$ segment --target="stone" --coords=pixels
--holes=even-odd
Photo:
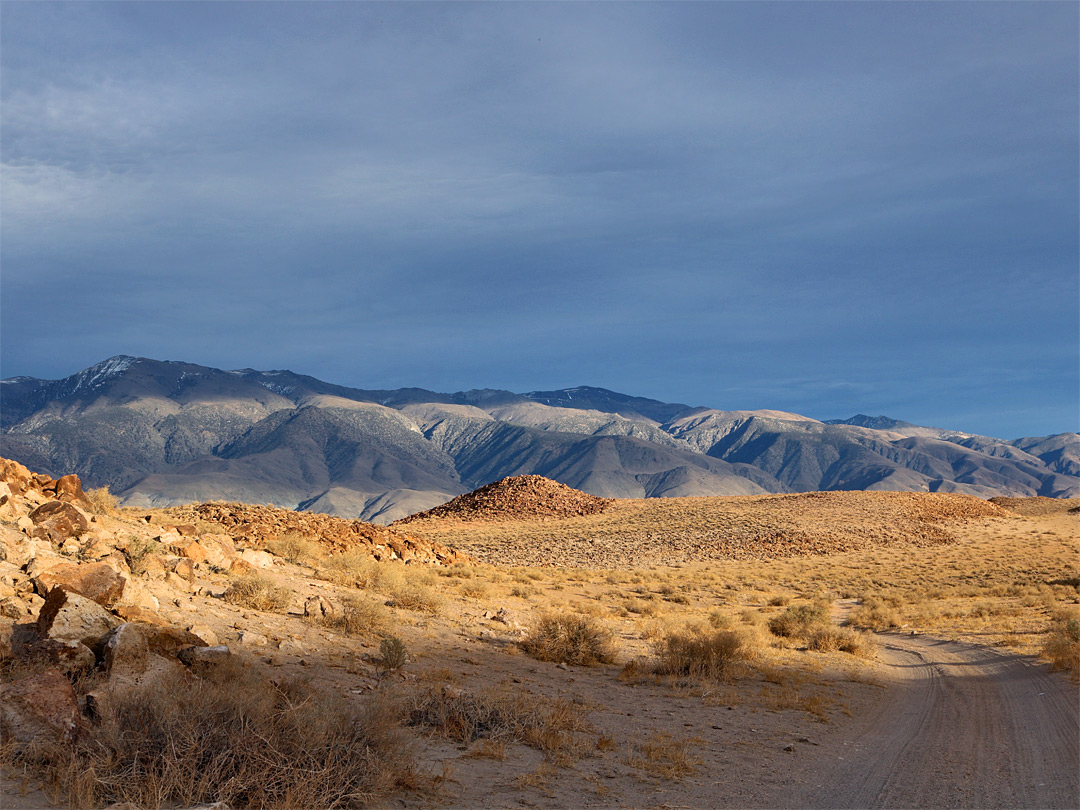
[[[153,609],[142,607],[138,605],[127,604],[119,606],[115,609],[116,614],[125,621],[161,626],[167,625],[168,621]]]
[[[23,515],[18,518],[16,522],[17,528],[25,533],[31,532],[35,527],[34,522],[30,519],[28,515]]]
[[[78,594],[67,592],[63,587],[56,587],[50,592],[40,610],[37,622],[37,630],[40,637],[64,640],[80,641],[93,649],[107,633],[123,622],[96,602]]]
[[[0,736],[24,746],[36,743],[71,742],[78,732],[79,708],[73,686],[58,669],[49,669],[43,673],[0,685]]]
[[[238,558],[233,561],[229,568],[228,573],[233,576],[243,576],[255,573],[256,569],[251,563],[246,560]]]
[[[238,635],[238,640],[244,647],[264,647],[268,645],[269,641],[266,636],[256,632],[248,630],[241,630]]]
[[[127,580],[110,566],[101,562],[80,565],[69,563],[61,563],[37,575],[34,580],[38,593],[47,594],[58,585],[70,593],[76,593],[91,599],[104,607],[109,607],[121,600]]]
[[[253,549],[246,549],[240,554],[240,558],[256,568],[269,568],[275,564],[275,558],[269,552]]]
[[[171,527],[176,533],[183,537],[194,537],[197,533],[197,527],[193,524],[179,524]]]
[[[173,572],[177,575],[181,577],[189,583],[195,582],[195,571],[192,559],[185,557],[179,557],[173,564]]]
[[[218,645],[207,647],[189,647],[178,651],[177,658],[195,672],[200,672],[219,665],[231,659],[232,655],[231,651],[227,645]]]
[[[92,537],[90,541],[83,546],[81,550],[81,556],[85,559],[97,561],[114,553],[115,549],[113,545],[103,538],[99,537]]]
[[[188,625],[186,629],[191,633],[202,639],[205,645],[210,647],[217,646],[219,642],[216,632],[206,625],[197,623]]]
[[[342,608],[330,600],[320,595],[315,595],[307,599],[304,604],[304,616],[319,621],[332,622],[342,617]]]
[[[160,608],[160,602],[157,598],[146,585],[137,581],[130,581],[125,591],[124,598],[120,604],[127,607],[132,607],[155,611]],[[116,611],[120,614],[120,606],[117,606]]]
[[[87,516],[76,505],[58,500],[51,500],[35,508],[29,515],[30,520],[39,528],[45,528],[54,538],[61,539],[80,536],[89,530],[89,522]]]
[[[55,639],[42,639],[32,644],[29,649],[31,656],[66,674],[82,672],[92,669],[96,663],[96,658],[92,650],[81,642]]]
[[[58,500],[67,501],[78,501],[84,505],[89,506],[89,500],[83,490],[79,477],[73,474],[69,474],[61,477],[55,481],[55,492]]]
[[[279,651],[284,654],[300,656],[305,655],[305,650],[302,644],[298,641],[294,639],[282,639],[277,646]]]
[[[150,626],[128,622],[116,627],[105,636],[102,643],[105,668],[111,677],[114,674],[131,676],[140,674],[146,670],[150,651],[145,628]]]
[[[175,572],[168,572],[165,578],[165,582],[172,587],[183,592],[188,592],[190,589],[190,583]]]
[[[26,564],[31,558],[35,546],[24,534],[9,526],[0,526],[0,561],[6,561],[20,568]]]
[[[175,544],[171,547],[172,551],[182,558],[186,558],[196,563],[206,562],[207,558],[207,551],[201,544],[195,541],[185,543]]]

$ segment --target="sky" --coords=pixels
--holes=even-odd
[[[361,388],[504,389],[520,392],[589,385],[662,400],[727,409],[779,409],[827,420],[863,413],[1008,438],[1078,430],[1080,370],[1080,5],[1073,2],[703,3],[63,3],[3,1],[0,13],[0,375],[58,379],[119,353],[223,368],[286,369]]]

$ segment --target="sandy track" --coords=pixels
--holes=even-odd
[[[1073,808],[1080,807],[1079,692],[1070,682],[1025,659],[984,647],[917,636],[886,635],[881,657],[886,666],[887,695],[874,711],[850,726],[844,740],[803,763],[804,789],[773,798],[776,807],[835,808]]]

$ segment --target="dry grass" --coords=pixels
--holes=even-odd
[[[584,719],[581,707],[565,700],[550,701],[518,693],[491,691],[474,693],[442,686],[415,693],[407,698],[406,721],[409,725],[423,727],[459,743],[468,744],[481,739],[504,743],[521,743],[542,751],[548,759],[559,764],[566,764],[587,755],[596,748],[596,742],[584,736],[591,729]]]
[[[819,628],[812,633],[807,640],[807,645],[810,650],[821,652],[844,652],[862,658],[872,658],[876,653],[876,641],[872,635],[846,627],[836,627],[831,626]]]
[[[110,516],[118,515],[119,499],[109,491],[107,485],[102,487],[86,490],[85,494],[92,506],[94,511],[98,513]]]
[[[1056,618],[1042,647],[1041,655],[1050,662],[1053,669],[1066,672],[1075,679],[1080,679],[1080,617],[1065,614]]]
[[[228,665],[199,680],[183,672],[112,690],[98,722],[87,727],[74,748],[23,753],[44,769],[53,786],[66,793],[72,806],[87,807],[127,802],[139,807],[190,806],[223,802],[233,808],[361,807],[390,792],[398,782],[415,782],[413,759],[396,731],[399,722],[393,711],[378,702],[354,703],[301,682],[275,682],[255,670]]]
[[[225,601],[239,606],[262,611],[280,612],[287,608],[293,597],[293,591],[289,588],[279,585],[268,576],[256,573],[236,578],[224,594]]]
[[[824,604],[803,604],[790,606],[783,613],[768,620],[767,625],[770,632],[779,637],[798,639],[805,639],[827,624],[829,620],[828,609]]]
[[[656,646],[657,659],[652,670],[658,674],[682,677],[700,681],[717,681],[732,676],[738,666],[756,657],[757,651],[748,634],[727,630],[705,630],[701,628],[692,627],[678,632],[669,633]]]
[[[383,603],[355,597],[347,597],[342,600],[340,614],[332,616],[323,616],[318,619],[318,623],[349,636],[361,636],[382,635],[386,633],[391,623],[390,613]]]
[[[267,541],[264,546],[267,551],[291,563],[308,566],[316,566],[327,557],[325,550],[317,541],[296,532],[290,532],[279,537]]]
[[[626,764],[660,778],[677,781],[696,772],[703,761],[691,753],[693,747],[698,741],[678,738],[666,733],[656,732],[648,740],[634,745],[632,752],[626,759]]]
[[[539,660],[586,666],[613,662],[615,658],[612,632],[594,617],[578,613],[565,612],[544,614],[521,643],[522,650]]]

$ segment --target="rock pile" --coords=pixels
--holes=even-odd
[[[390,525],[400,525],[431,519],[467,522],[516,519],[533,520],[554,519],[599,514],[609,507],[615,500],[591,495],[539,475],[525,475],[506,478],[457,497],[445,504],[399,520]]]
[[[299,512],[274,507],[231,503],[206,503],[165,509],[163,513],[170,519],[190,524],[211,524],[235,538],[255,547],[262,547],[266,541],[294,535],[313,540],[332,552],[360,549],[369,551],[376,561],[399,560],[409,563],[444,565],[470,561],[468,557],[444,545],[386,527],[317,513]]]

